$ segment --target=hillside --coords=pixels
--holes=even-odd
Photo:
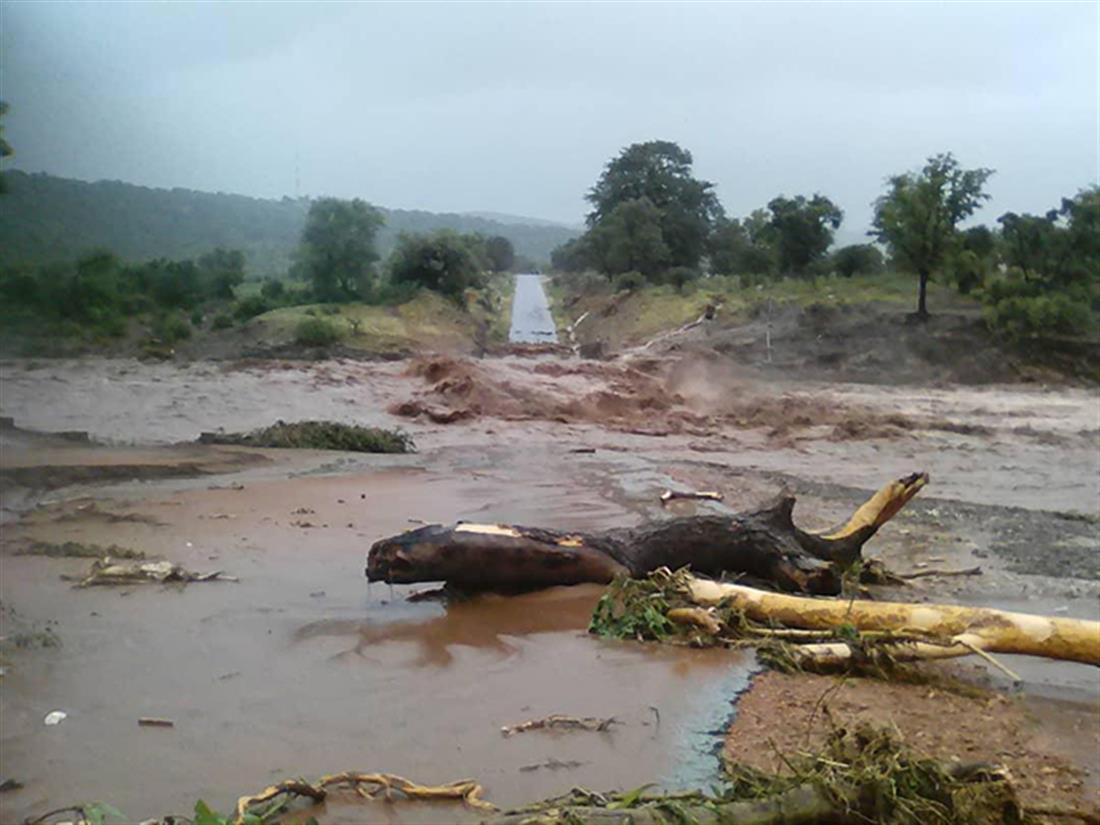
[[[127,259],[192,258],[219,246],[245,250],[250,275],[268,275],[286,270],[309,208],[308,199],[263,199],[224,193],[212,193],[181,189],[158,189],[112,181],[86,182],[47,175],[9,171],[4,173],[9,190],[0,202],[0,265],[27,262],[37,263],[69,259],[95,247],[107,248]],[[382,253],[388,252],[400,232],[422,232],[442,228],[509,237],[518,253],[538,261],[548,261],[551,249],[577,234],[572,230],[532,219],[533,224],[506,223],[474,215],[440,214],[422,211],[383,209],[388,221],[379,239]]]

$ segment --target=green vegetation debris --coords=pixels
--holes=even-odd
[[[375,453],[407,453],[416,450],[412,437],[401,431],[324,421],[306,421],[291,423],[280,421],[274,425],[242,434],[218,433],[203,433],[199,441],[205,443],[274,448],[317,449]]]

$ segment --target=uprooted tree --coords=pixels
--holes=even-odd
[[[459,524],[453,527],[430,525],[376,542],[369,551],[366,572],[369,580],[395,583],[442,582],[468,590],[517,590],[587,582],[606,583],[623,574],[639,578],[663,567],[675,569],[687,566],[703,575],[738,574],[786,591],[832,595],[840,592],[842,572],[861,560],[861,547],[929,481],[926,473],[916,473],[888,483],[863,504],[841,528],[823,533],[808,532],[793,524],[794,496],[783,496],[759,511],[728,516],[708,515],[678,518],[634,528],[613,529],[597,533],[567,532],[507,525]]]

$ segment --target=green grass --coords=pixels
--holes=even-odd
[[[294,340],[296,331],[302,323],[316,317],[322,317],[343,333],[346,346],[381,352],[400,352],[427,345],[443,349],[460,348],[471,340],[475,326],[474,318],[452,302],[434,293],[423,291],[411,300],[398,306],[378,306],[359,303],[339,304],[306,304],[273,310],[257,317],[252,323],[261,328],[266,339],[285,343]]]

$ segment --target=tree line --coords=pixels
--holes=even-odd
[[[442,229],[423,234],[402,233],[384,265],[377,248],[377,237],[386,220],[382,211],[360,200],[324,199],[312,201],[295,255],[290,280],[266,279],[258,293],[237,297],[246,276],[246,256],[242,251],[219,248],[194,258],[172,260],[161,258],[134,264],[105,249],[90,252],[68,262],[0,267],[0,296],[5,321],[15,327],[40,329],[44,322],[53,334],[63,337],[121,337],[127,333],[131,319],[147,318],[154,338],[167,345],[188,337],[209,318],[212,327],[225,328],[279,307],[313,302],[332,303],[356,301],[387,303],[403,301],[423,287],[462,302],[467,289],[483,286],[488,274],[509,271],[519,262],[510,239]]]
[[[913,273],[917,281],[916,318],[928,318],[927,283],[937,277],[954,283],[960,291],[981,296],[993,327],[1014,337],[1051,332],[1080,333],[1094,328],[1100,308],[1100,187],[1087,188],[1042,215],[1005,213],[994,227],[959,228],[988,198],[985,187],[994,170],[963,168],[950,152],[930,157],[920,170],[892,176],[874,206],[871,239],[878,242],[845,246],[830,252],[834,236],[844,217],[842,210],[824,194],[779,196],[742,219],[727,216],[714,191],[714,184],[694,177],[692,153],[669,141],[654,141],[630,145],[608,163],[586,198],[591,205],[585,234],[562,245],[551,254],[554,268],[563,272],[596,271],[620,288],[636,288],[648,283],[685,284],[704,275],[740,276],[743,281],[790,276],[794,277],[875,275],[888,267]]]

